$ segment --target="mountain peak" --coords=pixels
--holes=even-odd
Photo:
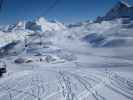
[[[131,4],[130,6],[127,0],[122,0],[118,2],[118,4],[123,5],[127,7],[131,7]]]
[[[33,21],[27,22],[26,26],[28,30],[29,29],[36,31],[36,30],[39,31],[45,32],[46,31],[57,31],[62,30],[66,28],[65,25],[64,25],[61,23],[57,21],[52,22],[54,21],[49,21],[47,20],[43,17],[39,17]]]
[[[38,17],[36,20],[36,22],[43,23],[49,22],[43,17]]]
[[[98,17],[96,21],[99,22],[103,21],[104,20],[111,20],[121,18],[126,18],[133,19],[133,6],[129,5],[127,1],[126,0],[122,0],[120,1],[109,10],[106,14],[106,15],[102,17]]]

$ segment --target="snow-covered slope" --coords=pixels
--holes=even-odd
[[[87,35],[84,35],[83,40],[87,41],[87,42],[93,46],[104,47],[102,46],[107,47],[112,47],[127,46],[133,46],[132,44],[133,40],[133,33],[132,35],[133,30],[132,25],[132,21],[126,22],[126,23],[122,20],[124,19],[117,19],[115,20],[107,21],[103,21],[100,23],[94,23],[88,26],[89,27],[88,30]]]
[[[4,26],[0,27],[0,65],[5,68],[6,66],[7,72],[0,79],[0,100],[133,100],[133,48],[133,21],[128,18],[120,18],[109,20],[102,20],[100,23],[87,21],[76,24],[66,26],[59,22],[51,22],[41,17],[33,21],[21,21],[16,24],[3,27]],[[132,7],[124,3],[123,3],[127,7]]]

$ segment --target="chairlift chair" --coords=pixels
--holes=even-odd
[[[0,77],[2,77],[4,73],[8,72],[7,71],[6,68],[6,64],[4,62],[0,61]]]

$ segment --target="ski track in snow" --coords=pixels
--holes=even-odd
[[[26,75],[21,75],[11,80],[10,79],[12,78],[6,79],[2,79],[6,81],[1,81],[0,88],[0,89],[2,92],[3,93],[0,92],[0,100],[3,100],[3,98],[12,96],[12,100],[20,100],[24,99],[20,97],[26,96],[25,97],[25,98],[25,100],[28,100],[26,97],[28,98],[28,96],[32,97],[32,98],[36,99],[40,98],[40,100],[51,100],[55,97],[65,98],[63,99],[66,100],[84,100],[86,97],[91,96],[92,96],[94,100],[108,100],[108,98],[105,98],[103,94],[98,91],[101,87],[107,87],[109,90],[121,95],[127,98],[127,100],[133,100],[133,90],[132,92],[133,87],[133,83],[132,81],[122,77],[115,73],[108,72],[106,73],[99,72],[99,75],[97,72],[95,73],[88,71],[88,73],[84,72],[81,71],[83,70],[75,70],[74,72],[70,71],[60,71],[51,69],[47,71],[55,72],[58,77],[58,79],[56,76],[56,80],[51,83],[47,82],[40,82],[39,80],[35,80],[38,81],[37,84],[38,85],[31,85],[30,83],[34,84],[31,81],[31,79],[36,77],[37,74],[40,74],[39,72],[35,73],[33,72],[25,76]],[[46,91],[39,96],[38,97],[36,93],[35,94],[31,92],[31,90],[37,87],[41,86],[50,90],[51,89],[53,88],[48,88],[48,86],[49,84],[59,88],[57,92],[55,89],[55,92],[48,92],[48,94],[47,95]],[[74,88],[74,83],[73,79],[76,80],[77,84],[81,85],[82,88],[83,86],[83,90],[76,94]],[[10,81],[9,84],[6,82],[9,81],[9,79]],[[41,72],[42,75],[44,73],[42,72]],[[10,100],[10,98],[6,99],[9,100]]]
[[[68,64],[69,67],[66,67],[62,68],[57,66],[56,68],[52,67],[44,67],[37,64],[38,68],[36,69],[32,68],[32,65],[26,66],[32,69],[24,71],[13,73],[12,73],[8,76],[7,76],[0,80],[0,100],[4,100],[2,99],[9,100],[30,100],[28,99],[37,100],[51,100],[55,99],[60,100],[87,100],[91,97],[91,100],[110,100],[110,98],[108,98],[100,91],[98,91],[104,87],[106,87],[108,91],[111,91],[116,94],[120,95],[127,100],[133,100],[133,81],[125,78],[120,75],[109,70],[100,71],[91,69],[95,69],[99,67],[103,68],[109,64],[90,64],[89,67],[87,63],[77,62],[70,63],[76,66],[74,67],[70,67],[72,66]],[[123,59],[115,57],[111,57],[98,55],[88,53],[76,52],[76,53],[85,55],[90,56],[99,57],[118,60],[120,62],[125,61],[123,62],[127,62],[127,64],[131,66],[132,65],[132,61],[131,60]],[[111,62],[110,66],[120,66],[123,64],[121,63],[115,63]],[[52,81],[49,82],[47,79],[50,76],[54,77]],[[77,88],[75,84],[75,82],[77,84]],[[18,67],[22,67],[24,66],[20,66]]]

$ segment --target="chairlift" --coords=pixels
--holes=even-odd
[[[2,77],[4,73],[8,72],[7,71],[5,62],[0,61],[0,77]]]

